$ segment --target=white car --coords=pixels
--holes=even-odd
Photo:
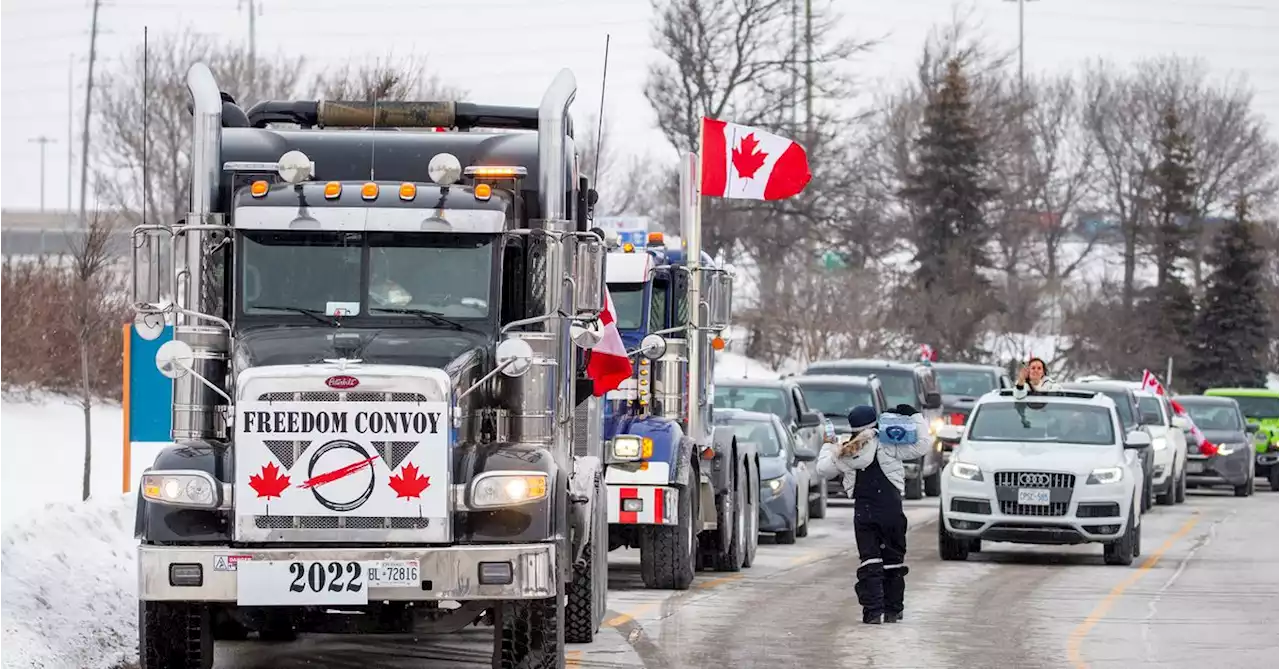
[[[978,400],[943,475],[939,529],[939,550],[942,560],[964,560],[985,541],[1054,545],[1103,543],[1106,564],[1129,565],[1140,553],[1141,493],[1145,489],[1140,449],[1150,446],[1151,436],[1141,428],[1125,434],[1113,400],[1093,391],[1059,391],[1034,394],[1018,402],[1008,389],[989,393]]]
[[[1186,497],[1187,453],[1186,437],[1183,430],[1191,425],[1186,419],[1175,415],[1168,398],[1148,391],[1136,391],[1136,395],[1139,402],[1140,422],[1152,437],[1153,460],[1152,481],[1157,503],[1167,506],[1185,502]]]

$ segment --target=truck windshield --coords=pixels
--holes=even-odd
[[[1116,443],[1110,412],[1107,408],[1070,403],[1018,402],[1014,403],[993,403],[980,406],[971,420],[972,424],[967,438],[969,442],[1001,441],[1006,442],[1040,442],[1097,445],[1112,445]]]
[[[410,319],[425,313],[458,318],[486,318],[490,310],[494,234],[474,234],[243,230],[240,246],[241,292],[245,315],[280,314],[301,311],[351,318],[367,315]]]
[[[644,327],[644,319],[647,309],[644,298],[644,283],[628,283],[626,284],[610,284],[608,288],[617,317],[617,327],[621,330],[635,330]]]
[[[1251,396],[1227,396],[1236,400],[1240,407],[1242,412],[1246,417],[1257,420],[1268,419],[1275,419],[1280,417],[1280,401],[1274,398]]]
[[[996,388],[996,376],[993,372],[970,370],[952,370],[935,368],[941,394],[948,395],[976,397],[983,395]]]
[[[718,408],[734,408],[763,413],[771,413],[784,419],[788,419],[787,402],[786,395],[781,388],[761,387],[748,387],[720,385],[716,387],[714,405]]]

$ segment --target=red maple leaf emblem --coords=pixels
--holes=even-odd
[[[735,169],[742,178],[753,178],[754,174],[763,166],[768,154],[758,151],[759,142],[754,138],[754,132],[745,136],[741,141],[739,147],[732,149],[731,158]]]
[[[273,463],[269,463],[262,468],[261,475],[251,475],[249,481],[249,485],[257,493],[259,498],[281,497],[281,492],[289,486],[289,476],[280,476],[280,469]]]
[[[397,493],[397,498],[417,498],[430,484],[430,477],[419,477],[419,470],[410,462],[403,466],[399,476],[394,475],[389,478],[389,486]]]

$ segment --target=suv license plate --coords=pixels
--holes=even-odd
[[[1046,506],[1050,504],[1050,490],[1046,489],[1030,489],[1020,488],[1018,491],[1018,504],[1031,505]]]
[[[1200,461],[1188,460],[1186,464],[1187,473],[1192,474],[1201,474],[1204,470],[1204,463]]]

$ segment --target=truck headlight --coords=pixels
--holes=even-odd
[[[1092,471],[1087,479],[1087,484],[1109,484],[1118,482],[1123,479],[1123,469],[1120,467],[1111,467],[1107,468],[1099,468]]]
[[[469,506],[476,508],[488,508],[521,505],[542,499],[547,496],[547,475],[540,473],[510,472],[493,472],[478,475],[471,485]]]
[[[983,476],[980,468],[976,465],[957,461],[950,464],[951,470],[951,475],[957,478],[972,481],[983,481]]]
[[[631,435],[620,435],[613,438],[610,448],[610,453],[612,461],[627,462],[643,460],[652,457],[653,449],[653,442],[651,438]]]
[[[149,501],[176,507],[205,508],[218,508],[221,503],[221,487],[209,473],[197,471],[157,471],[144,473],[141,482],[142,496]]]

